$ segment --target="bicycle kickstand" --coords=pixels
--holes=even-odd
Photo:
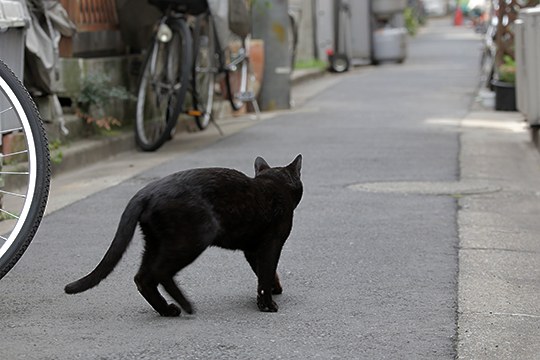
[[[210,121],[217,129],[220,135],[220,136],[224,136],[224,133],[221,128],[217,123],[214,118],[213,114],[210,114]]]
[[[261,120],[260,113],[260,108],[259,108],[257,99],[254,93],[252,92],[248,92],[248,91],[243,93],[238,96],[238,99],[245,103],[246,103],[250,102],[256,115],[256,120]]]

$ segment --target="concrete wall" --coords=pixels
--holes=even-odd
[[[59,65],[59,79],[58,86],[59,90],[58,95],[61,98],[66,98],[75,102],[85,78],[97,74],[106,74],[110,79],[113,86],[123,86],[135,94],[137,86],[138,75],[138,71],[141,61],[140,55],[125,55],[123,56],[114,56],[88,59],[76,58],[61,58]],[[134,117],[135,102],[129,101],[122,101],[114,100],[106,110],[107,114],[122,120],[126,123],[131,122]],[[72,107],[74,108],[76,104],[73,102]]]

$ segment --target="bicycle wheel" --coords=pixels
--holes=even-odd
[[[245,103],[255,100],[256,96],[255,86],[256,80],[249,58],[249,54],[246,50],[247,48],[244,43],[237,51],[231,51],[230,58],[233,63],[239,62],[232,69],[228,69],[225,74],[226,95],[234,111],[241,110]]]
[[[217,70],[217,66],[215,37],[213,24],[210,15],[207,13],[198,17],[196,22],[194,34],[194,59],[192,79],[192,90],[195,121],[200,130],[204,130],[209,124],[212,118],[214,94],[215,92],[215,81]]]
[[[175,126],[182,110],[188,86],[191,66],[192,50],[190,29],[183,19],[169,23],[172,36],[166,41],[161,41],[156,35],[148,52],[144,63],[139,85],[137,100],[135,131],[137,144],[143,151],[155,151],[171,138],[171,133]]]
[[[38,228],[45,210],[48,197],[50,177],[50,162],[47,138],[42,123],[35,105],[29,94],[15,75],[1,60],[0,62],[0,180],[2,184],[0,188],[0,261],[0,280],[12,268],[22,255],[32,240]]]
[[[495,58],[489,49],[483,49],[481,59],[481,83],[483,87],[489,88],[493,87],[491,83],[494,77]]]

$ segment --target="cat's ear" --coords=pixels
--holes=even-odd
[[[294,174],[298,177],[300,177],[301,173],[302,161],[302,156],[300,153],[293,161],[293,162],[286,167]]]
[[[255,176],[257,176],[262,170],[269,169],[270,167],[266,161],[261,157],[257,157],[255,161],[254,168],[255,166]]]

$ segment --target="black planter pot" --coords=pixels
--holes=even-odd
[[[509,83],[493,80],[492,84],[495,91],[495,110],[506,111],[517,111],[516,104],[516,95],[515,86],[513,83]]]

